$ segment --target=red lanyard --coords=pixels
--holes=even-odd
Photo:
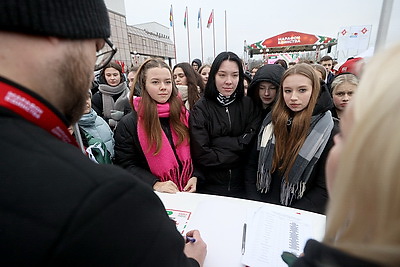
[[[32,96],[27,93],[1,81],[0,82],[0,106],[8,109],[16,113],[36,125],[46,130],[54,136],[63,141],[79,148],[77,142],[69,132],[67,127],[63,121],[49,108]]]

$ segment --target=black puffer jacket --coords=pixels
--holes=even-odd
[[[152,187],[156,182],[160,181],[156,176],[152,174],[149,166],[140,144],[137,129],[137,125],[138,119],[136,110],[132,110],[132,112],[124,116],[118,124],[114,134],[115,141],[114,154],[115,152],[114,164],[118,165],[132,173],[134,173],[143,181]],[[172,135],[169,122],[169,118],[160,118],[161,127],[171,144],[173,143],[172,139]],[[194,170],[193,176],[202,179],[202,175],[198,171]]]
[[[306,191],[301,199],[293,200],[290,206],[296,208],[324,214],[328,196],[325,180],[325,165],[328,154],[333,145],[333,138],[335,134],[339,132],[338,120],[334,119],[334,126],[326,146],[314,168],[306,185]],[[254,144],[251,155],[246,166],[245,176],[247,197],[251,199],[280,205],[281,177],[277,172],[272,173],[272,177],[270,189],[268,193],[261,193],[256,190],[256,186],[259,151],[257,149],[257,144]],[[321,85],[321,92],[317,103],[312,114],[315,115],[324,113],[333,107],[333,101],[325,84]]]
[[[118,165],[122,167],[132,173],[137,173],[139,178],[152,187],[159,179],[151,173],[150,168],[148,164],[140,144],[137,131],[137,120],[138,120],[136,111],[133,110],[132,112],[123,117],[117,126],[114,136],[115,141],[114,152],[115,153],[114,160],[114,164]]]
[[[198,185],[198,192],[239,197],[244,197],[244,177],[243,173],[245,161],[248,155],[248,149],[249,145],[257,134],[257,130],[261,121],[258,111],[253,104],[251,99],[247,97],[239,98],[229,105],[224,107],[216,101],[202,97],[195,105],[190,115],[191,149],[194,163],[205,176],[205,182]]]

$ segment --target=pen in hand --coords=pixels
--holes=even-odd
[[[192,243],[196,242],[196,239],[192,237],[186,236],[186,243],[191,242]]]

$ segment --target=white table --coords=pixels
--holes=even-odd
[[[308,233],[309,237],[319,240],[322,238],[325,226],[325,216],[314,213],[286,207],[242,199],[203,194],[193,193],[185,193],[169,194],[156,192],[167,209],[173,209],[193,212],[188,224],[187,230],[198,229],[207,246],[207,255],[204,267],[224,266],[241,267],[245,266],[241,262],[242,252],[243,225],[247,218],[249,210],[254,210],[261,207],[266,207],[269,211],[278,213],[284,216],[300,216],[305,219],[308,223],[312,223],[312,232]],[[279,227],[279,225],[275,225],[272,227]]]

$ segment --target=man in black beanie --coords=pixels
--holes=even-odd
[[[82,114],[87,91],[93,78],[94,68],[99,69],[110,61],[116,50],[109,40],[110,30],[107,8],[102,0],[0,0],[0,7],[0,223],[0,266],[202,266],[206,253],[206,246],[197,230],[187,233],[197,240],[186,244],[168,217],[160,200],[148,186],[118,167],[95,164],[80,151],[77,143],[68,132],[67,126],[76,123]]]

